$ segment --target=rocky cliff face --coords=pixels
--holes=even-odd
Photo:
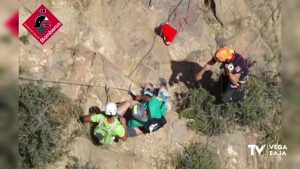
[[[280,53],[281,11],[279,5],[280,0],[190,0],[184,0],[177,9],[175,19],[171,17],[170,23],[178,28],[183,17],[188,16],[174,42],[169,47],[165,46],[161,38],[155,34],[154,29],[167,20],[171,6],[176,6],[179,1],[163,0],[151,0],[151,6],[147,0],[63,0],[59,1],[49,0],[31,1],[21,1],[20,12],[20,23],[24,22],[35,9],[42,3],[47,6],[58,19],[63,23],[63,27],[42,47],[33,37],[29,35],[29,44],[21,44],[20,66],[22,70],[22,75],[40,79],[59,81],[65,81],[96,85],[95,87],[89,87],[74,85],[62,85],[63,91],[73,99],[80,100],[86,111],[92,104],[103,108],[107,99],[117,102],[129,99],[126,91],[112,89],[117,88],[127,89],[130,85],[132,90],[137,92],[142,84],[146,82],[156,82],[159,77],[167,78],[171,87],[171,91],[177,90],[179,83],[184,82],[186,86],[191,82],[195,71],[207,61],[219,46],[229,46],[253,61],[257,62],[252,68],[252,73],[259,74],[266,71],[278,72]],[[152,136],[143,136],[118,145],[113,146],[107,150],[91,145],[85,137],[77,139],[75,148],[72,153],[84,160],[88,160],[89,155],[96,164],[98,159],[108,168],[138,168],[154,168],[157,160],[167,160],[167,154],[177,150],[176,145],[187,143],[196,138],[192,132],[185,128],[184,121],[179,120],[176,113],[169,113],[170,125]],[[248,164],[250,159],[239,155],[245,154],[244,146],[240,146],[237,151],[238,157],[234,159],[242,165],[226,165],[221,168],[258,168]],[[143,145],[145,141],[154,144],[161,139],[160,143],[147,149]],[[20,36],[28,34],[25,28],[20,26]],[[112,161],[102,154],[109,154],[108,157],[116,157],[118,161]],[[92,154],[84,156],[81,152],[90,150]],[[240,144],[247,144],[244,136]],[[156,153],[162,146],[164,151],[160,153]],[[135,161],[142,164],[129,164]],[[105,90],[104,86],[108,86],[110,90]]]

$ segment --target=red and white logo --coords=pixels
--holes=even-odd
[[[43,44],[52,37],[59,28],[63,25],[44,5],[41,5],[23,24],[23,25],[41,44]]]

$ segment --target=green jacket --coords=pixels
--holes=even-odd
[[[160,101],[155,97],[152,97],[150,101],[149,100],[148,105],[147,107],[147,103],[143,103],[144,108],[151,113],[151,117],[154,118],[161,118],[161,117],[166,115],[167,111],[166,105],[163,105],[164,103]],[[143,125],[134,119],[130,119],[128,122],[128,127],[142,127]],[[146,122],[148,119],[146,118],[142,120]],[[148,109],[149,107],[149,110]]]

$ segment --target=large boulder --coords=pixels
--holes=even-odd
[[[248,7],[243,0],[214,0],[215,4],[215,12],[217,17],[222,24],[226,25],[234,22],[249,16],[251,15],[251,13],[248,8]]]
[[[272,62],[272,57],[273,59],[274,55],[269,47],[256,29],[252,28],[246,28],[248,29],[243,29],[236,33],[232,38],[228,39],[228,45],[241,54],[246,58],[250,59],[248,60],[256,61],[256,64],[254,68],[252,73],[257,74],[261,74],[261,73],[266,71],[277,72],[278,66],[276,62]]]
[[[222,166],[226,166],[223,168],[228,169],[245,169],[249,165],[247,161],[248,161],[247,156],[248,153],[247,148],[246,136],[244,133],[240,132],[236,132],[224,135],[219,139],[223,141],[218,142],[218,152],[219,154],[222,158],[221,162],[223,163]]]
[[[279,0],[248,0],[244,2],[246,2],[254,15],[256,16],[257,20],[255,23],[258,27],[261,27],[261,34],[264,39],[268,45],[272,49],[274,54],[276,55],[280,55],[281,51],[281,20],[281,5]]]

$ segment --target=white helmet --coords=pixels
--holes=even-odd
[[[111,102],[110,102],[106,105],[105,114],[108,115],[112,115],[113,116],[117,114],[117,105],[115,103]]]

